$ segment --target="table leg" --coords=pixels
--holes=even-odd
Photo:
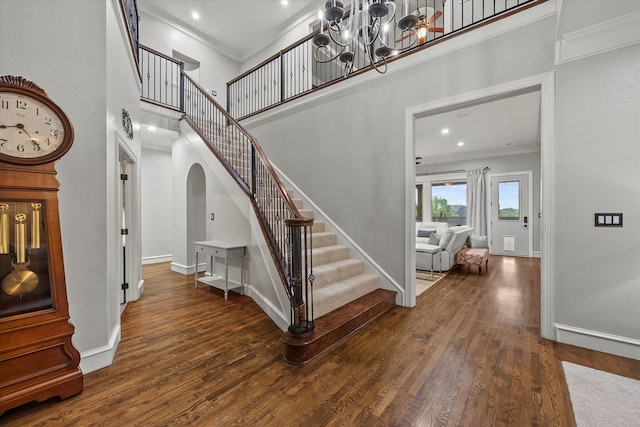
[[[198,252],[196,249],[195,254],[195,269],[194,278],[195,286],[197,289],[198,285]]]
[[[229,299],[228,298],[228,260],[229,259],[225,258],[225,294],[224,292],[225,300]]]
[[[431,257],[431,278],[433,278],[434,264],[433,266],[434,260],[434,253],[432,252],[430,253]]]

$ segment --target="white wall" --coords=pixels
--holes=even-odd
[[[0,73],[23,76],[43,87],[68,115],[74,127],[75,139],[73,147],[57,164],[62,238],[71,321],[77,328],[72,341],[82,356],[81,368],[87,372],[110,363],[119,339],[118,263],[119,259],[113,250],[118,247],[117,204],[117,153],[116,134],[121,132],[121,108],[126,108],[136,123],[138,103],[136,82],[117,20],[120,16],[112,1],[93,2],[32,0],[18,2],[0,1]],[[136,153],[134,141],[130,150]]]
[[[233,78],[240,74],[240,68],[238,63],[216,50],[214,46],[209,45],[158,19],[141,11],[140,34],[140,43],[170,57],[175,50],[191,58],[200,62],[199,77],[199,84],[210,92],[214,89],[217,93],[216,101],[226,109],[226,83]]]
[[[141,188],[142,206],[142,263],[149,263],[170,261],[172,254],[172,219],[173,207],[172,202],[173,198],[172,189],[172,167],[171,152],[143,147],[142,152]]]

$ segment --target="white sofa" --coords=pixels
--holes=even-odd
[[[449,270],[456,265],[456,255],[464,246],[473,229],[467,225],[452,227],[448,227],[446,223],[432,222],[416,223],[416,268],[420,270],[425,270],[430,271],[432,268],[431,262],[433,257],[433,270],[438,271],[445,271]],[[433,239],[430,243],[431,236],[426,237],[426,234],[433,234],[434,231],[440,238],[436,245]],[[433,255],[431,254],[437,247],[441,250]]]

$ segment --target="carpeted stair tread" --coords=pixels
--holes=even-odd
[[[317,318],[370,292],[378,288],[380,283],[378,275],[363,273],[343,280],[329,284],[314,290],[314,316]]]
[[[334,246],[329,246],[314,248],[312,253],[313,261],[313,265],[315,269],[318,266],[348,258],[350,256],[350,252],[348,247],[341,245],[332,245]]]
[[[337,244],[337,237],[335,233],[331,232],[325,232],[321,232],[313,233],[312,238],[313,238],[312,245],[313,249],[329,246],[333,246]]]
[[[364,269],[364,263],[362,260],[351,258],[341,260],[318,266],[314,266],[313,270],[314,280],[313,284],[315,292],[321,287],[336,281],[341,281],[353,276],[363,273]]]

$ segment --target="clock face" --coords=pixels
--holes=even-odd
[[[23,160],[27,163],[40,163],[40,160],[49,161],[64,153],[56,153],[66,145],[67,136],[65,129],[70,128],[65,124],[66,118],[57,112],[51,103],[22,93],[2,90],[0,94],[0,160],[16,161]]]

